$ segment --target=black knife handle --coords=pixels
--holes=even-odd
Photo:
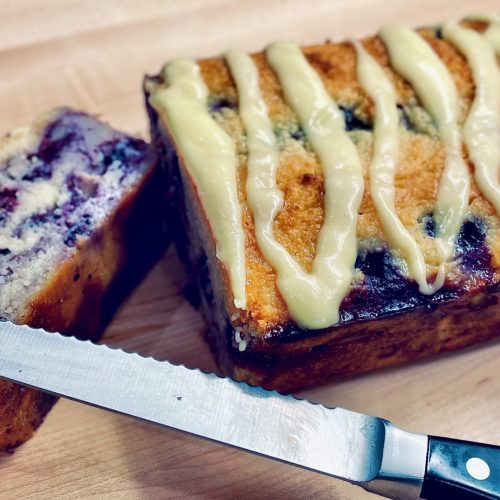
[[[421,498],[429,500],[447,499],[462,500],[485,499],[500,499],[500,447],[496,446],[430,436],[427,457],[426,471],[421,492]]]

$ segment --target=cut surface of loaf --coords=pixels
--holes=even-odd
[[[130,286],[140,277],[159,254],[164,243],[160,218],[161,202],[154,154],[143,140],[121,133],[85,113],[63,108],[43,115],[30,126],[18,129],[0,140],[0,318],[73,335],[86,339],[96,339]],[[56,399],[51,396],[0,381],[0,450],[10,449],[26,440],[40,423]]]
[[[167,64],[158,76],[146,79],[145,86],[153,140],[173,186],[172,217],[178,220],[177,247],[202,293],[202,309],[208,324],[208,336],[223,370],[243,380],[285,390],[318,382],[332,376],[353,374],[461,347],[494,336],[499,330],[498,290],[500,246],[500,193],[498,171],[500,164],[500,95],[494,90],[500,81],[495,33],[500,29],[498,18],[485,16],[478,20],[413,31],[399,26],[384,27],[377,36],[359,42],[331,43],[303,48],[287,42],[272,43],[265,52],[249,56],[232,50],[223,57],[199,61],[179,60]]]

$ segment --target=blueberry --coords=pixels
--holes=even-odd
[[[421,221],[423,225],[424,231],[428,236],[432,237],[436,237],[436,223],[434,217],[435,216],[431,213],[427,214],[422,217]]]
[[[18,205],[17,194],[17,189],[13,188],[5,188],[0,191],[0,210],[8,212],[13,212]]]
[[[13,212],[16,208],[18,204],[17,195],[17,190],[15,189],[6,188],[0,191],[0,226],[8,219],[8,214]]]
[[[119,168],[123,168],[129,166],[134,166],[143,161],[148,151],[148,145],[140,139],[129,137],[124,137],[109,141],[100,145],[99,149],[102,154],[102,158],[101,162],[93,166],[93,170],[100,175],[104,175],[107,171],[110,165],[116,162],[119,164]]]
[[[344,301],[345,310],[343,313],[345,321],[356,318],[374,318],[397,311],[423,304],[425,300],[418,291],[418,287],[415,282],[408,280],[401,271],[388,250],[384,249],[358,255],[355,267],[363,272],[364,280]]]
[[[304,142],[305,138],[305,133],[302,127],[298,126],[292,133],[291,131],[290,137],[295,140],[300,142]]]
[[[210,111],[214,113],[222,111],[224,109],[235,109],[235,104],[225,97],[216,97],[211,100],[209,105]]]
[[[372,130],[372,125],[364,121],[357,117],[352,108],[340,106],[340,110],[343,112],[345,121],[345,128],[347,131],[358,130]]]
[[[78,137],[74,130],[64,128],[62,124],[58,126],[56,121],[54,128],[49,131],[44,137],[41,142],[35,155],[44,163],[49,164],[58,158],[66,147],[74,142]],[[57,139],[52,138],[57,136]]]
[[[477,272],[481,270],[491,272],[490,262],[491,260],[491,254],[486,239],[486,230],[483,222],[478,218],[472,218],[465,221],[457,239],[457,246],[456,251],[457,255],[461,257],[462,261],[461,265],[466,269]]]
[[[398,104],[397,106],[399,114],[400,119],[400,123],[405,129],[410,130],[414,130],[415,128],[410,118],[406,108],[402,105]]]
[[[370,252],[363,256],[358,256],[356,260],[355,267],[361,270],[365,276],[369,276],[373,277],[380,278],[384,277],[386,269],[390,255],[383,251],[379,251],[377,252]]]
[[[66,246],[74,246],[76,242],[78,236],[86,236],[90,235],[92,228],[92,217],[88,214],[84,214],[76,223],[72,224],[66,223],[69,227],[64,237],[64,242]]]
[[[52,175],[52,164],[43,162],[40,162],[29,172],[22,177],[22,181],[29,181],[31,182],[38,179],[50,179]]]

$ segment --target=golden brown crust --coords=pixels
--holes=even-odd
[[[21,444],[31,437],[55,402],[55,397],[32,389],[28,389],[6,381],[0,381],[0,451],[11,451],[17,446]]]

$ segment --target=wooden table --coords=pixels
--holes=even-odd
[[[411,3],[394,0],[329,0],[310,2],[295,0],[240,1],[216,0],[167,1],[97,0],[77,1],[33,0],[29,2],[0,1],[0,134],[29,121],[36,113],[64,103],[100,114],[118,128],[148,135],[140,90],[143,73],[157,71],[164,61],[175,56],[209,56],[232,46],[256,51],[275,38],[292,38],[303,43],[367,34],[389,21],[400,21],[415,26],[462,15],[477,9],[477,2],[465,0],[423,0]],[[358,488],[322,476],[78,404],[60,400],[36,436],[12,455],[0,456],[0,498],[310,498],[374,498]],[[313,400],[386,417],[409,430],[500,444],[500,343],[494,343],[402,368],[396,368],[304,392]],[[213,369],[213,360],[201,336],[202,322],[181,295],[182,272],[171,249],[119,311],[104,338],[108,343],[194,367]],[[483,0],[481,9],[493,11],[498,3]]]

